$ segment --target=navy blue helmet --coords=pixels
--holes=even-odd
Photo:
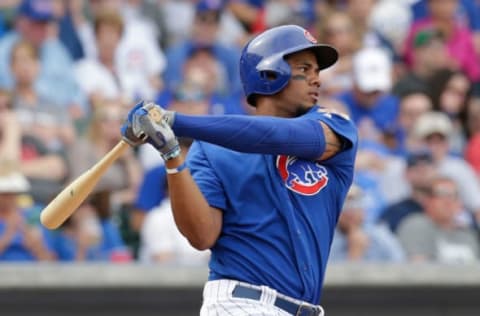
[[[283,89],[287,84],[291,75],[291,70],[289,65],[284,58],[290,54],[305,50],[310,50],[315,54],[320,69],[324,69],[334,64],[338,58],[338,54],[335,48],[327,45],[318,44],[315,38],[306,30],[300,26],[292,25],[285,25],[270,29],[260,34],[254,38],[244,47],[240,60],[240,72],[243,88],[248,101],[251,105],[255,105],[255,101],[253,95],[257,94],[262,95],[271,95],[276,93]]]

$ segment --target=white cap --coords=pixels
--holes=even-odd
[[[0,175],[0,193],[22,193],[26,192],[30,189],[30,185],[28,181],[21,173],[15,172],[11,172]]]
[[[369,18],[369,25],[375,30],[392,43],[394,47],[402,44],[405,40],[412,21],[412,13],[410,9],[410,5],[407,0],[397,1],[399,0],[390,0],[388,1],[378,1],[373,8]],[[410,0],[411,3],[419,0]]]
[[[388,54],[383,49],[370,47],[371,48],[365,48],[356,53],[353,59],[353,73],[355,82],[362,92],[367,92],[380,91],[385,92],[390,90],[392,83],[392,64]]]
[[[443,135],[448,138],[453,129],[452,124],[449,118],[445,113],[441,112],[430,111],[423,114],[419,117],[415,124],[414,129],[414,134],[419,138],[424,138],[430,135],[437,133]]]

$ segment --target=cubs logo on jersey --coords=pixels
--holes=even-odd
[[[317,162],[299,159],[296,157],[282,155],[277,156],[276,165],[280,175],[284,182],[287,188],[297,193],[304,195],[315,195],[327,185],[328,181],[328,174],[326,168]]]

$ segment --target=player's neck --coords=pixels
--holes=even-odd
[[[257,103],[255,115],[265,116],[288,117],[292,117],[292,114],[284,110],[282,107],[278,106],[278,104],[277,100],[268,97],[266,98],[259,97],[257,100]]]

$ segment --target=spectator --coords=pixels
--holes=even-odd
[[[194,1],[186,0],[163,0],[161,5],[162,15],[162,20],[165,24],[166,36],[163,47],[171,47],[187,39],[194,19],[195,11],[195,5]],[[242,47],[248,39],[248,34],[238,19],[233,14],[229,7],[223,6],[225,10],[222,10],[220,22],[219,32],[217,37],[220,43],[227,46]],[[224,0],[201,0],[205,2],[224,4],[228,1]]]
[[[241,97],[233,93],[233,97],[224,93],[225,89],[224,85],[225,81],[220,63],[215,57],[209,49],[198,49],[187,57],[182,68],[182,76],[180,84],[174,90],[168,89],[164,90],[157,98],[156,103],[161,105],[169,109],[186,114],[192,114],[196,115],[209,114],[219,115],[224,114],[244,114],[245,112],[242,108],[239,101]]]
[[[364,215],[365,211],[362,201],[362,193],[359,187],[353,185],[350,189],[341,214],[339,218],[337,229],[334,236],[331,249],[330,256],[330,261],[345,261],[386,262],[397,262],[405,260],[403,250],[393,234],[388,229],[385,225],[364,226]]]
[[[69,161],[71,166],[70,175],[71,179],[75,179],[86,170],[94,164],[116,145],[120,141],[121,137],[119,130],[124,117],[123,109],[119,105],[118,100],[112,100],[98,105],[93,112],[93,116],[88,129],[86,137],[79,139],[72,147],[68,154]],[[112,203],[111,207],[113,211],[118,211],[123,208],[131,206],[134,200],[141,175],[141,169],[137,160],[132,150],[128,150],[122,157],[115,162],[103,176],[95,188],[100,191],[106,190],[111,191]]]
[[[111,50],[113,55],[108,58],[112,64],[110,71],[114,70],[115,77],[122,96],[126,98],[126,102],[132,102],[138,99],[153,99],[158,90],[162,88],[161,74],[165,67],[165,58],[158,42],[158,30],[152,20],[146,16],[142,10],[142,6],[147,4],[140,1],[111,1],[102,0],[89,3],[94,18],[93,25],[85,21],[79,28],[83,46],[86,52],[86,59],[90,61],[101,61],[105,58],[98,45],[106,45],[110,47],[102,47],[102,50]],[[109,29],[115,33],[114,38],[109,38]],[[98,36],[102,37],[102,44],[98,43]],[[117,38],[120,32],[121,37]]]
[[[118,47],[123,31],[123,20],[119,14],[111,12],[103,12],[95,17],[95,40],[98,53],[98,57],[83,59],[76,63],[74,71],[75,77],[79,85],[83,91],[88,97],[92,107],[106,99],[120,99],[123,93],[119,78],[118,70],[115,63],[115,58]]]
[[[463,72],[444,69],[435,72],[428,82],[429,88],[434,110],[441,111],[447,114],[451,121],[453,129],[451,134],[450,143],[450,151],[462,156],[466,141],[464,124],[467,109],[467,105],[471,92],[471,83]]]
[[[45,240],[39,225],[38,214],[33,213],[23,209],[18,205],[18,196],[28,191],[30,187],[26,178],[19,172],[3,170],[0,176],[0,261],[25,261],[48,260],[53,260],[54,257],[47,247]]]
[[[449,155],[450,146],[449,143],[453,127],[451,122],[447,115],[441,112],[427,112],[420,117],[415,124],[414,129],[414,134],[421,142],[421,146],[424,146],[430,150],[440,174],[449,177],[455,182],[461,201],[468,211],[473,212],[480,217],[480,186],[474,171],[466,161],[461,157]]]
[[[402,51],[402,47],[410,25],[412,21],[412,16],[407,1],[403,1],[377,0],[373,7],[368,19],[369,27],[383,40],[383,44],[392,51],[394,57],[396,58],[400,57]]]
[[[41,205],[46,205],[54,196],[60,192],[65,183],[65,181],[68,176],[68,167],[65,152],[52,151],[41,141],[38,138],[31,135],[24,135],[22,139],[20,169],[23,174],[27,177],[32,187],[31,194],[35,202]]]
[[[400,77],[392,89],[392,93],[400,97],[412,90],[428,90],[428,80],[433,76],[435,72],[441,69],[449,67],[451,62],[449,58],[444,37],[439,30],[427,28],[419,31],[415,36],[413,41],[412,58],[410,67],[406,74]]]
[[[110,217],[110,191],[97,191],[90,196],[61,227],[59,230],[48,231],[48,242],[51,248],[56,254],[59,261],[96,261],[125,262],[131,260],[131,256],[129,251],[122,240],[119,230]]]
[[[361,41],[356,30],[355,30],[352,18],[346,13],[342,11],[333,11],[323,18],[319,26],[319,41],[323,43],[328,44],[336,48],[340,57],[337,63],[323,72],[322,77],[323,82],[321,88],[322,93],[329,95],[337,94],[351,89],[353,85],[353,64],[352,66],[354,53],[361,47]]]
[[[15,114],[12,110],[11,97],[9,93],[4,90],[0,90],[0,174],[3,169],[14,169],[18,167],[18,163],[20,159],[21,145],[21,126]]]
[[[39,51],[39,55],[41,60],[41,69],[38,81],[36,84],[38,91],[56,103],[69,109],[70,116],[75,119],[81,119],[85,114],[87,109],[84,96],[79,89],[71,72],[72,66],[72,61],[68,52],[65,48],[55,36],[49,33],[51,23],[54,23],[52,0],[23,0],[18,8],[15,23],[15,29],[9,32],[0,39],[0,69],[4,69],[0,73],[0,87],[11,89],[14,83],[10,70],[9,63],[12,49],[18,40],[25,40],[32,43]]]
[[[18,41],[12,49],[12,55],[10,64],[14,82],[13,99],[13,107],[22,126],[22,134],[35,137],[45,145],[50,151],[63,151],[74,141],[75,135],[75,130],[67,109],[45,96],[35,88],[35,84],[38,80],[38,76],[40,71],[40,62],[38,53],[34,46],[28,42],[24,41]]]
[[[58,23],[58,37],[67,50],[74,61],[78,60],[85,57],[85,54],[78,30],[78,26],[83,22],[83,13],[85,2],[76,0],[78,1],[53,1],[53,13]]]
[[[391,62],[387,55],[383,50],[376,48],[365,48],[356,53],[353,59],[353,89],[338,95],[338,99],[347,105],[352,119],[358,126],[361,139],[367,138],[377,140],[383,140],[383,133],[388,132],[394,126],[398,113],[398,99],[389,93],[392,82]]]
[[[26,127],[21,124],[16,112],[12,108],[12,94],[0,89],[0,168],[18,168],[22,174],[28,178],[31,188],[31,195],[35,204],[44,205],[49,202],[52,197],[59,192],[67,175],[67,169],[65,157],[63,152],[53,151],[46,146],[36,135],[23,134],[23,131]]]
[[[421,212],[423,212],[424,204],[432,182],[437,173],[431,153],[427,151],[416,151],[410,153],[407,157],[406,162],[406,166],[404,170],[403,179],[395,183],[398,188],[398,183],[402,187],[401,183],[406,181],[407,191],[407,196],[398,202],[390,205],[384,210],[379,221],[386,223],[392,232],[396,232],[398,227],[409,215]]]
[[[307,29],[310,29],[315,19],[314,8],[314,1],[308,0],[294,0],[292,1],[264,1],[264,22],[267,28],[288,24],[293,24],[301,26]]]
[[[437,177],[432,183],[431,189],[425,201],[425,209],[424,213],[417,213],[410,216],[403,221],[398,228],[398,237],[404,248],[409,259],[414,262],[433,261],[444,263],[468,263],[477,262],[480,257],[480,247],[477,232],[474,228],[469,225],[461,224],[457,221],[458,216],[462,211],[462,204],[459,198],[457,187],[453,179],[446,177]]]
[[[403,155],[411,149],[418,147],[419,146],[415,144],[416,140],[412,133],[415,123],[421,115],[432,110],[433,106],[432,101],[426,90],[412,88],[410,91],[405,91],[400,99],[399,112],[395,126],[396,126],[394,142],[390,146],[396,154]]]
[[[417,21],[412,24],[405,43],[405,56],[407,64],[411,65],[412,61],[414,38],[419,31],[430,28],[435,28],[439,30],[445,39],[447,48],[451,61],[455,62],[455,68],[464,71],[472,82],[480,82],[480,66],[473,42],[473,35],[469,28],[456,19],[456,12],[458,0],[428,0],[428,7],[430,16],[424,18]]]
[[[248,33],[252,34],[256,34],[261,32],[266,29],[265,13],[265,1],[261,0],[233,0],[228,2],[229,9],[233,14],[240,22]]]
[[[474,35],[474,41],[477,53],[480,53],[480,9],[478,1],[472,0],[456,0],[456,19],[460,21],[463,25],[468,25],[470,29]],[[428,17],[430,14],[428,6],[428,0],[419,0],[411,3],[411,8],[413,15],[415,21]]]
[[[165,198],[160,205],[150,210],[146,216],[141,229],[141,244],[139,260],[144,263],[152,263],[176,266],[203,266],[207,264],[210,255],[210,251],[201,251],[197,250],[190,245],[188,241],[178,230],[175,223],[170,203],[170,198]]]
[[[198,49],[205,49],[210,50],[215,58],[219,63],[222,75],[225,85],[225,89],[224,93],[237,93],[240,89],[240,80],[238,67],[239,53],[237,50],[223,45],[217,40],[217,34],[219,30],[219,23],[223,7],[215,1],[198,1],[196,8],[194,21],[188,39],[172,47],[167,50],[167,67],[164,74],[164,81],[169,89],[176,90],[181,85],[182,79],[182,69],[189,56]]]
[[[351,16],[353,20],[355,29],[360,34],[363,36],[363,43],[368,45],[372,39],[371,38],[372,35],[369,23],[369,19],[376,2],[376,0],[346,0],[345,3],[345,10],[349,16]]]
[[[476,97],[470,99],[467,106],[466,120],[465,124],[468,140],[465,149],[465,158],[467,162],[471,165],[476,172],[477,176],[480,177],[480,150],[479,152],[480,144],[480,98]]]

